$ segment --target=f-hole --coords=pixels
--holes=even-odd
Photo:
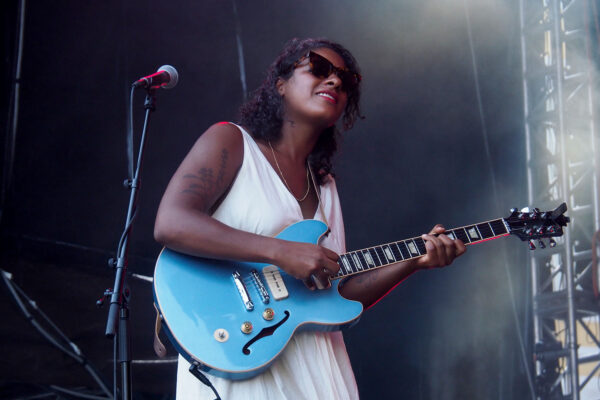
[[[242,351],[244,355],[249,355],[251,352],[249,348],[252,344],[261,339],[267,336],[271,336],[279,326],[286,322],[290,315],[290,312],[286,310],[284,313],[285,315],[283,319],[276,324],[267,328],[263,328],[259,333],[245,344]]]

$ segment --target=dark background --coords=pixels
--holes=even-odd
[[[428,231],[436,223],[454,227],[506,216],[510,207],[525,207],[526,193],[522,79],[517,2],[440,0],[367,2],[342,0],[294,2],[237,1],[237,17],[231,1],[109,1],[101,2],[63,1],[27,3],[19,112],[14,161],[1,221],[1,268],[13,274],[13,279],[83,351],[109,382],[112,378],[112,343],[104,337],[107,308],[96,309],[95,302],[113,282],[113,273],[104,266],[117,244],[124,223],[128,194],[121,183],[127,177],[126,120],[130,82],[168,63],[177,67],[181,80],[176,88],[158,93],[157,110],[151,118],[139,210],[131,242],[129,271],[151,277],[159,247],[152,238],[153,219],[162,193],[172,173],[197,137],[215,121],[234,120],[243,98],[235,28],[239,24],[249,91],[260,85],[264,71],[290,37],[324,36],[348,46],[360,63],[364,79],[362,105],[366,118],[345,134],[336,169],[350,250],[405,238]],[[362,398],[449,399],[516,399],[530,396],[521,352],[530,360],[528,265],[524,245],[513,237],[471,247],[466,255],[446,269],[416,273],[361,318],[362,322],[344,334]],[[0,388],[6,396],[41,390],[52,384],[68,387],[95,386],[83,368],[51,346],[29,324],[4,289],[1,295]],[[153,313],[151,284],[131,277],[133,357],[138,360],[156,359],[152,351]],[[138,397],[171,397],[175,388],[175,364],[133,365],[133,387]],[[2,139],[8,144],[6,126],[13,72],[17,0],[3,3],[3,44]],[[138,92],[134,100],[135,133],[138,139],[143,115],[143,94]],[[479,110],[476,78],[479,83],[482,114]],[[519,348],[518,334],[522,335],[526,348]],[[3,153],[3,165],[14,159]],[[469,45],[469,25],[474,45]]]

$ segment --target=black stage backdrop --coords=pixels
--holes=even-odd
[[[123,229],[128,193],[120,184],[127,177],[126,120],[130,82],[166,64],[175,65],[181,77],[177,88],[158,92],[157,110],[151,117],[139,210],[131,241],[130,272],[152,276],[153,260],[161,249],[152,238],[154,216],[162,193],[174,169],[200,134],[215,121],[236,120],[237,110],[244,98],[237,41],[242,42],[247,89],[254,90],[285,41],[293,37],[324,36],[347,45],[359,61],[364,76],[363,119],[344,135],[336,169],[350,250],[418,235],[439,222],[451,228],[507,215],[510,207],[523,206],[526,192],[520,47],[517,2],[445,0],[364,2],[343,0],[294,2],[242,1],[106,1],[100,3],[76,1],[27,2],[18,125],[14,157],[4,152],[3,166],[14,164],[2,217],[2,269],[11,272],[16,282],[83,351],[109,382],[112,378],[112,343],[103,337],[107,309],[95,309],[95,301],[113,282],[112,272],[105,267]],[[468,253],[448,269],[416,273],[363,316],[361,323],[344,334],[362,398],[424,399],[525,398],[530,394],[523,366],[523,354],[529,360],[529,348],[519,348],[519,333],[528,347],[528,269],[523,245],[513,237],[471,247]],[[5,396],[54,384],[70,387],[94,385],[82,368],[55,349],[33,329],[3,289],[0,351],[4,356],[0,378]],[[131,277],[133,357],[137,360],[155,360],[152,349],[153,313],[151,284]],[[175,364],[133,365],[134,390],[138,396],[173,396]],[[7,139],[6,124],[11,85],[18,1],[9,1],[3,6],[5,26],[3,46],[2,139]],[[143,96],[139,91],[134,100],[136,138],[141,130]]]

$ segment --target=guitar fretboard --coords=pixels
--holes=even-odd
[[[420,257],[426,254],[425,242],[420,236],[408,239],[394,242],[341,254],[338,261],[340,268],[339,272],[332,279],[336,279],[363,272],[395,263]],[[509,235],[508,225],[504,219],[498,219],[448,230],[444,234],[453,239],[460,239],[467,245],[498,238],[504,236]]]

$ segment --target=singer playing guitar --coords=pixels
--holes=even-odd
[[[338,254],[345,252],[344,228],[336,186],[332,173],[331,159],[336,150],[339,123],[341,130],[348,130],[360,115],[359,107],[361,78],[356,60],[343,46],[324,39],[292,39],[268,69],[266,79],[250,100],[241,107],[239,124],[216,123],[200,136],[173,176],[164,194],[156,218],[155,239],[169,248],[190,255],[219,259],[271,263],[302,282],[312,290],[329,290],[331,277],[338,272]],[[305,331],[294,334],[284,351],[268,369],[251,379],[235,381],[214,377],[209,377],[223,399],[358,399],[358,392],[341,333]],[[417,270],[446,266],[466,251],[464,244],[441,234],[445,228],[437,224],[429,233],[422,236],[426,244],[426,256],[394,264],[349,278],[338,287],[345,298],[360,301],[366,310],[403,280]],[[331,231],[317,244],[301,243],[274,238],[284,227],[304,219],[317,219],[326,223]],[[189,364],[180,357],[176,399],[212,398],[212,392],[187,371]]]

